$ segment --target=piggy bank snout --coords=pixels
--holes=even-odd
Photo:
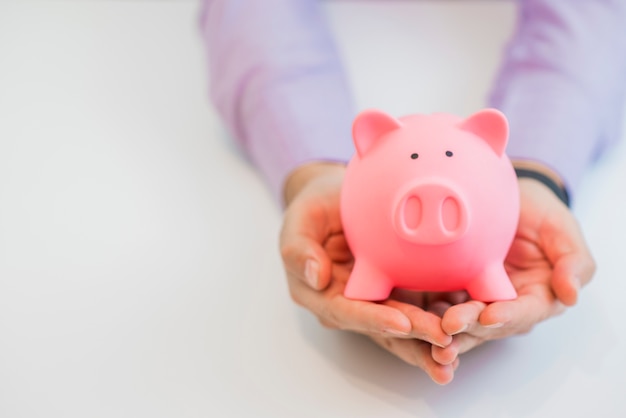
[[[434,245],[446,244],[460,239],[467,231],[469,224],[469,214],[467,201],[454,185],[448,182],[435,180],[414,185],[401,195],[394,208],[394,227],[400,237],[417,244]]]

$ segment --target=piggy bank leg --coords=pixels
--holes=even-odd
[[[344,290],[344,296],[349,299],[375,301],[384,300],[388,298],[394,286],[388,276],[382,273],[365,260],[357,259],[355,263],[349,279]]]
[[[502,263],[495,263],[487,266],[467,287],[467,291],[472,299],[486,302],[490,302],[508,300],[512,300],[517,298],[517,293],[510,280],[506,272]]]

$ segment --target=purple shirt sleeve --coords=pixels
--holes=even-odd
[[[505,52],[503,63],[490,98],[490,105],[503,111],[509,119],[511,136],[507,151],[511,157],[539,161],[551,167],[560,174],[570,192],[575,191],[584,172],[594,159],[620,138],[620,130],[623,120],[623,104],[626,91],[626,2],[622,0],[573,1],[569,0],[520,0],[517,27]]]
[[[201,26],[209,57],[211,97],[231,134],[247,155],[267,180],[276,199],[281,202],[282,185],[289,172],[303,163],[316,160],[347,161],[352,154],[351,124],[354,113],[351,94],[331,35],[318,0],[205,0],[201,18]]]
[[[284,179],[297,165],[316,160],[346,161],[353,152],[350,131],[354,111],[351,94],[331,35],[318,0],[205,0],[201,21],[202,30],[209,56],[209,68],[212,99],[233,137],[267,180],[275,197],[279,200]],[[512,158],[536,160],[548,165],[561,175],[570,192],[574,192],[585,170],[596,157],[620,137],[626,88],[626,0],[519,0],[518,24],[506,51],[489,100],[490,105],[503,111],[510,121],[511,136],[507,152]]]

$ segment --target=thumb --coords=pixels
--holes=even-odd
[[[544,240],[546,242],[545,249],[546,254],[553,266],[552,287],[558,299],[567,306],[572,306],[577,302],[578,292],[582,286],[586,285],[592,278],[596,268],[595,262],[588,247],[585,242],[581,229],[570,212],[565,216],[558,217],[561,222],[553,221],[554,229],[549,229],[550,233]]]
[[[324,289],[330,284],[331,270],[331,262],[329,258],[320,243],[308,237],[283,229],[281,234],[280,247],[283,263],[289,279],[296,279],[305,283],[313,289],[318,290]]]
[[[581,287],[590,281],[595,271],[595,264],[591,256],[588,252],[576,252],[561,256],[554,264],[552,282],[552,287],[558,299],[564,304],[568,306],[572,306],[576,304],[578,297],[578,293]]]
[[[308,284],[312,288],[318,290],[326,289],[331,280],[332,261],[325,247],[329,238],[342,230],[339,209],[341,183],[343,178],[344,166],[321,166],[315,166],[317,171],[322,170],[313,180],[309,180],[290,201],[285,213],[280,238],[280,248],[283,261],[289,280],[296,279]]]
[[[320,216],[320,212],[324,212],[325,209],[315,208],[313,202],[309,201],[295,202],[289,206],[284,216],[283,225],[280,236],[280,249],[285,269],[289,280],[295,278],[302,281],[312,288],[318,290],[325,289],[330,283],[332,263],[326,251],[323,246],[333,228],[328,224],[331,217],[327,216]]]

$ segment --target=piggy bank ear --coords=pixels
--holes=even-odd
[[[357,152],[361,157],[367,153],[372,146],[380,137],[389,132],[401,127],[400,121],[385,113],[377,110],[366,110],[359,114],[354,121],[352,130],[354,142]]]
[[[484,109],[472,115],[460,123],[459,127],[464,130],[475,134],[486,141],[489,146],[495,151],[498,156],[503,155],[508,139],[508,123],[506,118],[503,113],[495,109]]]

